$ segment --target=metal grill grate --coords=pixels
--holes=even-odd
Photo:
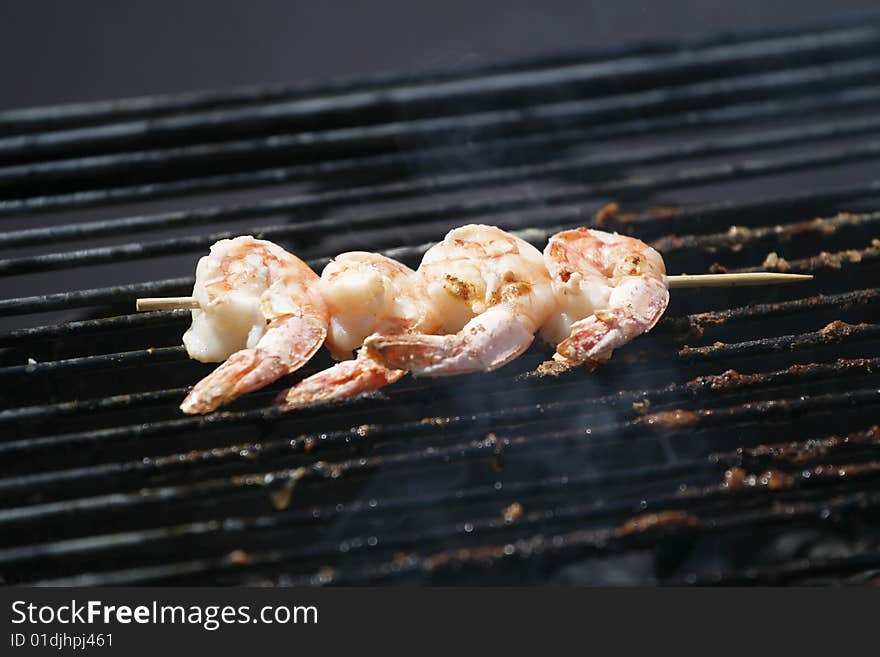
[[[880,401],[879,177],[880,13],[787,29],[558,57],[427,75],[0,112],[0,272],[5,292],[0,300],[0,575],[6,583],[107,584],[134,583],[725,583],[876,582],[880,568],[880,429],[874,426]],[[679,291],[656,331],[626,346],[603,371],[543,379],[528,373],[546,354],[538,347],[502,372],[437,381],[407,380],[377,395],[284,415],[271,406],[278,384],[209,417],[183,417],[176,407],[188,387],[210,368],[188,360],[179,340],[188,312],[131,313],[135,297],[187,293],[194,259],[221,237],[248,233],[276,241],[319,268],[343,249],[376,249],[414,266],[428,245],[452,226],[474,221],[498,224],[539,245],[559,228],[588,222],[609,201],[621,202],[622,212],[602,214],[602,225],[655,243],[672,273],[766,269],[816,273],[815,284],[772,289]],[[321,355],[304,375],[330,362]]]

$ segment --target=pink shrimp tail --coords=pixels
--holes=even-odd
[[[230,356],[224,363],[198,383],[181,403],[180,408],[185,414],[203,414],[212,411],[244,394],[259,389],[300,368],[312,357],[322,344],[326,336],[326,327],[309,317],[287,317],[274,325],[255,348],[242,350]],[[289,343],[294,347],[281,349],[278,343],[282,345]]]
[[[651,330],[659,320],[668,305],[669,296],[667,288],[660,281],[645,277],[632,277],[619,286],[612,295],[612,308],[602,310],[572,325],[570,336],[557,346],[557,353],[571,364],[584,364],[593,365],[607,361],[615,350],[638,336]]]
[[[406,371],[387,368],[370,358],[361,349],[356,359],[339,362],[333,366],[301,381],[287,392],[283,400],[289,408],[297,408],[309,404],[353,397],[366,392],[374,391],[397,381],[405,375]]]

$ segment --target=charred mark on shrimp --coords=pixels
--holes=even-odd
[[[453,296],[466,302],[470,302],[477,296],[474,285],[452,275],[448,274],[444,276],[444,288]]]

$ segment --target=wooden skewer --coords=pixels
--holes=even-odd
[[[157,298],[141,298],[136,300],[136,311],[174,310],[177,309],[196,309],[200,307],[198,301],[192,297],[161,297]]]
[[[667,276],[669,288],[727,287],[781,284],[807,281],[813,279],[812,275],[765,272],[746,273]],[[136,311],[149,311],[200,308],[197,300],[192,297],[161,297],[136,299]]]
[[[714,274],[702,275],[680,275],[667,277],[669,288],[726,287],[784,284],[812,280],[813,276],[806,274],[792,274],[768,272]]]

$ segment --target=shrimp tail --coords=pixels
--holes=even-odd
[[[658,280],[646,277],[631,277],[612,292],[608,309],[597,311],[592,315],[572,324],[570,336],[559,344],[554,359],[562,359],[571,365],[586,364],[593,367],[609,360],[613,351],[640,335],[651,330],[659,320],[668,305],[669,295],[665,286]]]
[[[202,414],[212,411],[246,393],[263,387],[283,376],[297,370],[310,360],[323,343],[327,333],[327,327],[311,316],[287,316],[274,322],[254,348],[244,349],[233,354],[223,364],[202,380],[192,389],[180,405],[181,410],[187,414]]]
[[[287,408],[296,408],[315,403],[348,398],[367,392],[374,391],[397,381],[408,373],[404,370],[390,369],[369,358],[362,348],[354,360],[343,361],[303,380],[289,390],[283,400]]]
[[[364,344],[366,354],[386,367],[407,370],[416,375],[438,377],[481,371],[491,371],[505,365],[526,351],[534,339],[534,333],[507,308],[496,306],[468,322],[458,333],[446,335],[406,334],[389,336],[375,335],[368,337]]]

